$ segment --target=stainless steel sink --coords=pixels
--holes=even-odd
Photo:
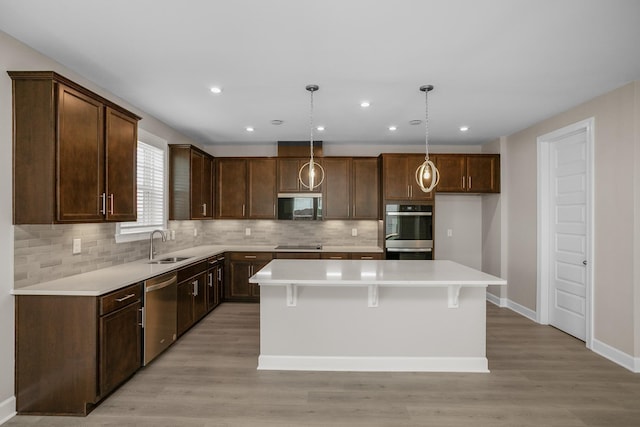
[[[149,261],[148,264],[170,264],[180,262],[192,258],[190,257],[169,257],[165,258]]]

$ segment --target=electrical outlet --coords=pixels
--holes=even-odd
[[[196,237],[197,237],[198,233],[198,229],[196,228],[194,228],[193,231],[193,236]]]
[[[81,252],[81,239],[79,238],[75,238],[73,239],[72,250],[72,254],[80,254]]]
[[[452,229],[447,229],[447,237],[452,237]]]
[[[170,240],[175,240],[175,230],[170,230]]]
[[[352,228],[351,232],[351,236],[353,237],[357,237],[358,233],[358,232],[357,228]]]
[[[250,236],[251,234],[251,228],[247,228],[249,227],[245,228],[245,236]]]

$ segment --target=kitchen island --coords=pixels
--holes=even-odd
[[[488,361],[486,357],[486,286],[491,285],[507,285],[505,280],[451,261],[297,260],[273,260],[249,280],[260,285],[260,352],[258,370],[403,371],[488,372]]]

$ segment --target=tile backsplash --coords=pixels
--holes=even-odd
[[[14,230],[14,288],[19,288],[43,282],[138,260],[148,257],[149,243],[147,239],[140,241],[116,243],[115,234],[116,224],[100,224],[50,225],[15,225]],[[175,230],[175,240],[156,243],[156,248],[159,254],[167,253],[199,245],[210,244],[267,245],[318,243],[335,246],[378,246],[379,221],[337,221],[299,222],[260,220],[214,220],[210,221],[169,221],[169,229]],[[81,254],[72,255],[72,241],[77,238],[81,239]],[[352,231],[357,228],[357,237],[352,237]]]

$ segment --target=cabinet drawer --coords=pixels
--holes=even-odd
[[[203,262],[196,263],[178,270],[177,275],[177,282],[180,283],[194,276],[207,270],[208,268],[208,261],[201,261]]]
[[[246,261],[250,262],[255,261],[270,261],[272,258],[272,252],[235,252],[230,254],[230,261]]]
[[[275,254],[275,258],[280,259],[320,259],[320,253],[306,252],[279,252]]]
[[[382,253],[352,253],[352,259],[357,260],[380,260],[384,259],[384,254]]]
[[[321,259],[338,259],[347,260],[351,258],[349,253],[343,252],[324,252],[326,253],[321,253]]]
[[[99,298],[100,315],[104,315],[126,306],[134,302],[142,300],[142,286],[139,282],[138,284],[132,285],[113,292]]]

